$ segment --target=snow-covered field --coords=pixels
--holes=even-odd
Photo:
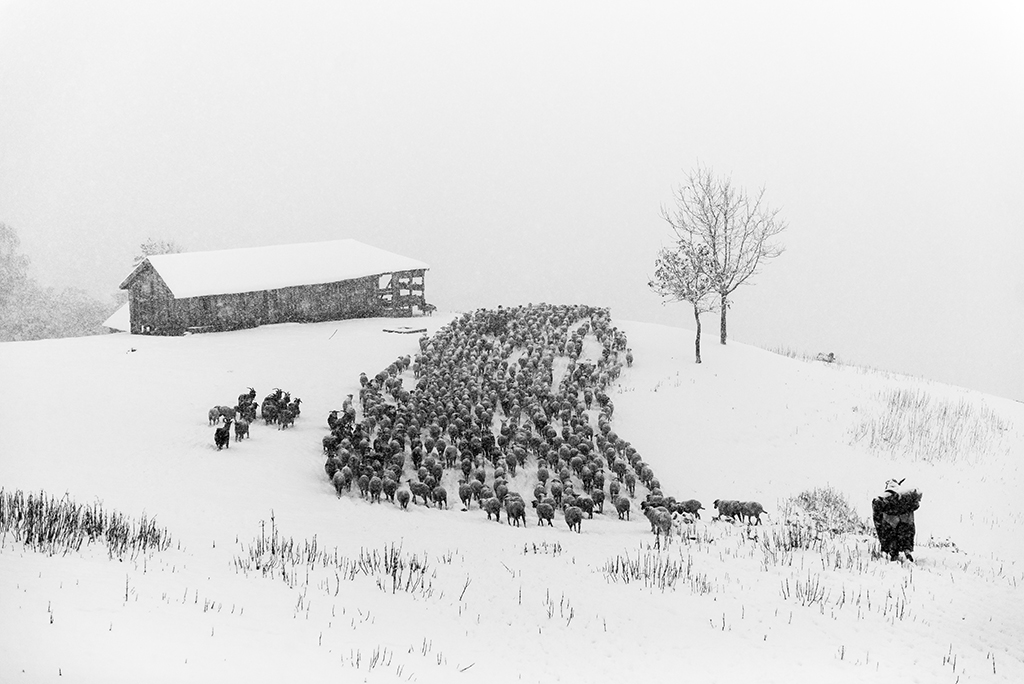
[[[1024,516],[1021,512],[1024,405],[952,387],[855,368],[794,359],[733,342],[724,348],[706,337],[702,365],[692,364],[692,331],[620,320],[637,360],[613,385],[614,429],[650,462],[667,493],[679,498],[760,500],[773,516],[760,529],[710,521],[712,513],[659,551],[635,500],[633,520],[620,522],[609,507],[573,534],[557,514],[554,528],[539,528],[531,510],[526,529],[488,521],[483,511],[371,505],[353,495],[338,498],[324,474],[321,446],[327,413],[357,388],[360,371],[373,375],[400,355],[417,353],[417,336],[383,333],[395,321],[369,319],[172,338],[118,335],[0,345],[0,487],[102,504],[133,517],[154,516],[174,539],[170,550],[111,560],[101,544],[54,557],[28,550],[8,535],[0,545],[0,681],[277,681],[308,677],[312,681],[632,681],[648,676],[715,683],[741,677],[760,682],[1024,682]],[[815,487],[834,486],[868,517],[870,500],[889,477],[902,477],[925,494],[917,519],[916,564],[872,559],[872,536],[825,538],[811,550],[785,550],[780,510],[784,500]],[[932,463],[869,452],[864,442],[850,443],[858,426],[882,409],[882,393],[901,387],[988,410],[1004,423],[985,452]],[[303,399],[302,414],[290,431],[254,423],[250,440],[216,451],[206,410],[233,400],[250,385],[261,398],[278,386]],[[292,561],[262,573],[252,562],[253,545],[274,536],[295,543]],[[453,317],[437,314],[414,321],[434,332]],[[641,577],[626,582],[621,568],[628,559]],[[528,474],[513,480],[529,502]]]

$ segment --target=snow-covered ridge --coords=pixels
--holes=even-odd
[[[129,515],[155,517],[180,546],[134,562],[110,561],[100,549],[62,557],[29,553],[7,538],[0,549],[0,600],[5,618],[0,645],[0,681],[47,681],[64,676],[103,681],[264,680],[279,676],[356,677],[370,681],[446,681],[461,674],[500,682],[633,677],[683,672],[709,682],[756,674],[758,681],[955,681],[1019,681],[1024,678],[1024,650],[1013,636],[1024,632],[1022,516],[1011,504],[1023,489],[1019,462],[1024,406],[932,383],[789,359],[738,343],[705,345],[702,365],[692,364],[690,331],[619,320],[637,359],[613,388],[616,430],[653,465],[667,492],[710,502],[717,498],[757,499],[775,514],[781,501],[806,489],[830,484],[866,514],[870,498],[889,477],[906,477],[925,493],[918,519],[917,567],[872,561],[869,539],[838,539],[811,551],[786,551],[780,526],[749,532],[703,519],[690,542],[656,553],[646,519],[619,522],[612,513],[584,521],[583,534],[570,533],[559,517],[554,528],[539,528],[531,511],[526,529],[488,522],[482,512],[368,505],[354,497],[338,499],[324,475],[320,443],[327,413],[358,388],[359,372],[376,373],[401,354],[416,354],[416,337],[382,333],[389,320],[290,325],[172,339],[123,335],[0,345],[0,487],[94,500]],[[997,451],[960,462],[903,461],[853,442],[850,434],[883,393],[902,386],[987,407],[1010,425]],[[279,386],[304,399],[293,431],[253,424],[251,439],[217,453],[205,412],[211,405],[231,402],[250,385],[262,396]],[[242,562],[272,533],[301,551],[314,542],[325,561],[269,577]],[[397,590],[374,571],[373,558],[395,553],[410,574],[415,562],[430,568],[414,591]],[[625,580],[628,564],[679,573],[671,588]],[[422,320],[432,334],[452,317],[438,313]],[[344,573],[362,558],[368,572]],[[938,544],[949,537],[961,551]]]

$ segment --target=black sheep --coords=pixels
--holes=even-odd
[[[214,436],[214,442],[218,450],[225,448],[229,448],[232,419],[227,419],[224,425],[215,429]]]

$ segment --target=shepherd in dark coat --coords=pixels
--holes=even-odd
[[[903,479],[887,481],[884,493],[872,500],[873,520],[879,540],[881,553],[888,555],[891,560],[897,560],[899,553],[903,552],[908,560],[913,561],[913,555],[915,531],[914,513],[919,507],[921,495],[917,490],[902,488]]]

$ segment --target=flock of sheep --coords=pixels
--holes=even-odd
[[[675,525],[700,519],[701,502],[665,496],[651,466],[611,428],[614,405],[607,391],[633,357],[624,333],[611,325],[608,309],[579,305],[541,304],[465,313],[430,337],[422,336],[418,355],[401,357],[371,378],[361,373],[358,403],[350,393],[339,410],[331,411],[327,421],[331,432],[322,440],[326,472],[339,496],[357,487],[360,496],[376,503],[386,499],[404,508],[417,503],[448,508],[450,487],[466,511],[476,506],[491,519],[517,526],[526,524],[527,502],[516,486],[529,493],[538,524],[551,526],[559,514],[571,531],[582,532],[582,519],[604,514],[607,503],[620,519],[629,520],[638,485],[647,490],[639,506],[657,536],[670,535]],[[286,430],[300,413],[301,400],[277,388],[259,404],[251,386],[233,406],[216,405],[207,412],[217,449],[229,448],[232,424],[236,441],[246,438],[259,413],[265,423]],[[763,507],[758,503],[716,499],[717,519],[760,524]]]
[[[325,470],[339,497],[356,486],[360,496],[375,502],[387,500],[406,508],[410,502],[449,507],[448,482],[467,511],[475,506],[500,523],[503,512],[508,525],[526,525],[526,499],[513,482],[532,495],[531,504],[540,525],[551,525],[559,513],[570,530],[581,531],[583,518],[603,513],[607,502],[621,519],[629,519],[638,484],[648,490],[640,506],[657,535],[669,534],[677,520],[700,518],[701,502],[664,496],[650,464],[611,428],[614,405],[606,391],[633,359],[625,334],[612,325],[608,309],[579,305],[531,305],[465,313],[430,337],[422,336],[418,355],[401,357],[371,378],[362,373],[358,402],[351,395],[327,417],[331,433],[324,437]],[[761,505],[750,502],[737,509],[717,500],[720,516],[760,521]]]

